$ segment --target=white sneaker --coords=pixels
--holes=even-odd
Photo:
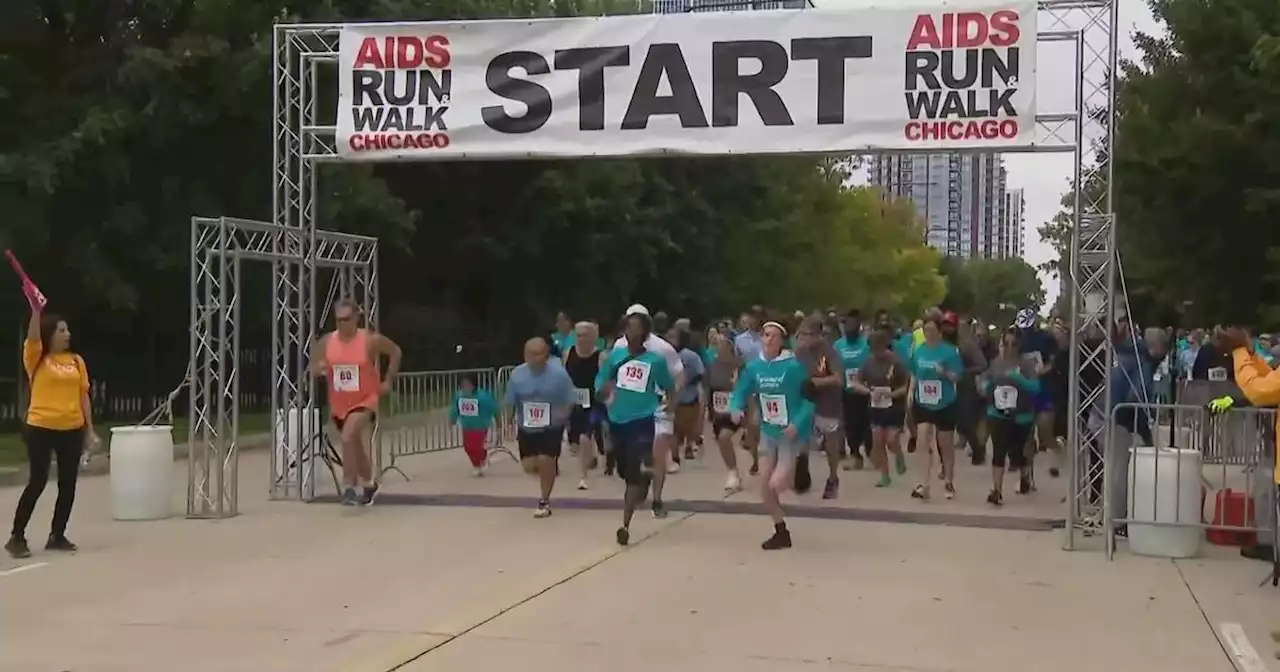
[[[584,491],[589,490],[588,485],[584,478],[578,482],[577,486],[577,490]]]
[[[729,473],[724,489],[730,492],[736,492],[741,490],[742,486],[739,474],[735,471]]]
[[[549,504],[539,504],[534,513],[534,517],[539,519],[549,517],[552,513],[552,511]]]
[[[672,461],[668,463],[667,470],[667,474],[677,474],[680,470],[680,464],[676,462]]]
[[[473,470],[473,477],[482,477],[486,474],[483,466],[481,467],[475,467]]]

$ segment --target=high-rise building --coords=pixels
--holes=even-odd
[[[875,155],[869,162],[869,182],[883,189],[887,195],[912,200],[926,231],[927,243],[948,255],[963,258],[997,258],[1006,256],[1002,224],[1007,218],[1006,180],[1007,174],[1001,156],[990,153],[958,154],[932,154]]]
[[[1001,223],[1001,257],[1008,258],[1022,258],[1026,251],[1025,224],[1025,203],[1024,192],[1022,188],[1014,188],[1006,191],[1004,197],[1005,202],[1004,217]]]
[[[696,11],[731,11],[754,10],[789,9],[805,9],[813,6],[811,0],[652,0],[652,6],[654,13],[678,13]]]

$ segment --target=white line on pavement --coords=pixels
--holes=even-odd
[[[1237,668],[1241,672],[1269,672],[1267,665],[1251,644],[1240,623],[1224,622],[1219,625],[1223,643],[1229,651]]]
[[[49,564],[45,562],[40,562],[19,566],[11,569],[0,571],[0,577],[2,577],[17,574],[25,571],[40,568]]]

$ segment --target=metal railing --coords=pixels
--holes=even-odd
[[[513,366],[508,366],[499,368],[484,368],[400,373],[395,379],[387,404],[388,422],[379,422],[381,438],[378,444],[376,468],[380,477],[390,471],[396,471],[408,481],[408,476],[397,463],[400,458],[454,449],[462,446],[461,430],[450,422],[450,407],[463,376],[470,374],[474,376],[479,388],[489,391],[501,405]],[[502,408],[495,430],[490,432],[491,452],[507,452],[501,445],[508,437],[508,409]]]
[[[1247,416],[1243,414],[1230,414],[1211,427],[1212,433],[1205,437],[1205,442],[1202,446],[1204,463],[1217,464],[1248,465],[1252,456],[1252,447],[1237,443],[1235,439],[1246,435],[1244,423]],[[1178,387],[1176,403],[1187,406],[1203,407],[1213,400],[1225,396],[1242,397],[1240,390],[1232,381],[1182,380]]]
[[[1133,548],[1136,534],[1151,534],[1157,528],[1193,528],[1211,532],[1225,543],[1235,543],[1249,536],[1270,544],[1276,536],[1275,409],[1240,408],[1221,414],[1212,414],[1204,405],[1120,403],[1109,416],[1104,445],[1110,447],[1105,456],[1097,445],[1081,449],[1089,452],[1086,459],[1102,462],[1103,480],[1093,497],[1101,499],[1107,558],[1114,557],[1117,529],[1125,528]],[[1211,505],[1214,513],[1206,513],[1206,504]]]

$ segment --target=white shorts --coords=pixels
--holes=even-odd
[[[670,413],[664,410],[660,410],[654,413],[655,423],[655,436],[670,436],[674,434],[674,424]]]

